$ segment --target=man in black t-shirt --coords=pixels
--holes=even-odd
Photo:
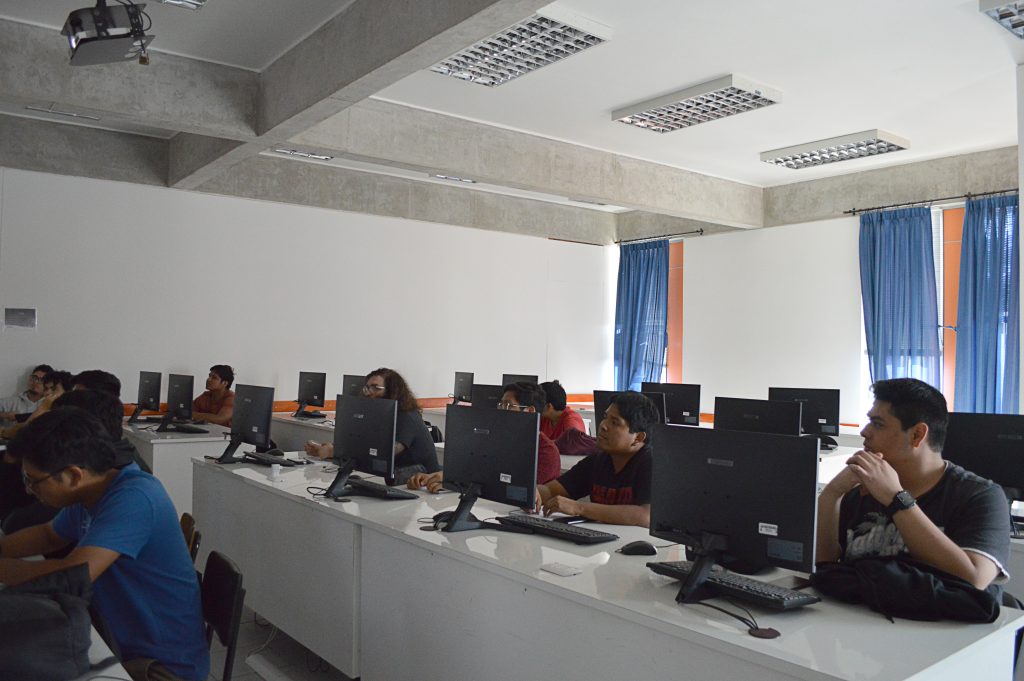
[[[916,379],[879,380],[872,387],[876,399],[868,414],[869,422],[862,431],[865,447],[848,460],[846,468],[823,489],[818,501],[817,561],[850,560],[866,556],[908,555],[998,595],[1009,576],[1005,568],[1008,560],[1010,528],[1006,497],[997,485],[944,460],[941,455],[948,417],[945,399],[936,389]]]
[[[538,503],[547,515],[557,512],[585,517],[592,520],[611,524],[649,526],[652,459],[648,430],[659,421],[658,411],[651,400],[636,391],[615,393],[598,427],[598,453],[587,457],[561,476],[537,489]],[[589,502],[578,501],[585,496],[591,497]]]

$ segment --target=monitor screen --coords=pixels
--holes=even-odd
[[[453,395],[455,402],[471,402],[471,396],[474,377],[474,373],[470,372],[455,372],[455,379]]]
[[[479,384],[473,384],[471,390],[471,403],[473,407],[481,407],[489,409],[496,409],[498,403],[504,393],[503,386],[499,385]]]
[[[652,536],[691,547],[691,559],[706,559],[735,571],[751,574],[772,566],[807,572],[814,571],[818,446],[817,439],[760,433],[658,425],[652,437],[657,444],[653,461],[650,524]]]
[[[159,411],[160,405],[160,395],[162,374],[160,372],[140,371],[137,405],[142,409],[153,411]],[[189,400],[191,404],[191,397]]]
[[[493,409],[481,409],[450,405],[446,414],[446,438],[444,464],[444,487],[458,492],[474,501],[478,497],[517,507],[533,506],[536,484],[539,414]],[[471,501],[464,510],[467,518]]]
[[[345,396],[358,397],[363,396],[363,389],[366,383],[366,375],[343,375],[342,392]]]
[[[231,427],[231,439],[243,443],[253,445],[260,449],[268,449],[270,441],[270,429],[274,398],[274,388],[268,387],[239,384],[235,388],[235,399]]]
[[[679,384],[643,382],[640,387],[644,393],[651,392],[659,392],[665,394],[665,407],[664,418],[666,423],[674,425],[699,425],[700,399],[700,384]]]
[[[801,403],[797,402],[715,397],[714,429],[719,429],[779,434],[784,435],[800,435],[801,423]]]
[[[768,399],[772,401],[792,401],[799,402],[802,406],[802,433],[806,435],[814,435],[835,436],[839,434],[840,393],[839,389],[822,389],[769,387]]]
[[[191,419],[193,395],[193,376],[189,375],[169,374],[167,398],[168,414],[172,419],[187,420]]]
[[[326,388],[326,373],[310,372],[300,372],[299,377],[298,396],[296,401],[303,405],[323,407]]]
[[[385,478],[389,485],[394,484],[394,451],[398,401],[381,398],[355,397],[344,395],[337,395],[334,436],[334,458],[341,463],[352,461],[356,470]]]
[[[1011,500],[1024,501],[1024,415],[1012,415],[950,412],[946,438],[942,456],[979,476],[989,479],[1002,486]]]
[[[538,384],[538,375],[512,374],[503,374],[502,379],[502,386],[508,385],[512,383],[521,382]]]

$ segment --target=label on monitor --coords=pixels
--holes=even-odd
[[[779,536],[778,535],[778,526],[774,524],[766,523],[758,523],[758,530],[759,534],[764,535],[775,537]]]
[[[827,420],[823,418],[818,418],[817,421],[820,424],[826,424],[827,422]]]
[[[499,476],[499,482],[508,484],[512,482],[512,475],[505,473],[501,473]]]
[[[369,448],[369,455],[373,457],[379,456],[378,455],[378,450],[375,448]]]
[[[682,414],[684,417],[688,417],[692,414],[689,413],[691,412],[686,411],[682,412]]]
[[[506,498],[510,501],[525,505],[533,502],[533,497],[528,495],[529,490],[524,486],[508,485],[505,489]]]
[[[829,425],[821,427],[821,433],[829,435],[838,435],[838,430],[839,432],[838,426],[830,426]]]
[[[804,558],[804,545],[800,542],[776,539],[768,539],[766,542],[766,552],[769,557],[774,559],[795,562],[802,562]]]
[[[253,433],[258,433],[258,426],[253,426],[252,425],[251,430]]]

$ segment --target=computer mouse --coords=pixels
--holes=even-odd
[[[640,540],[627,543],[616,551],[624,555],[657,555],[657,549],[649,542]]]
[[[267,455],[272,456],[284,458],[285,454],[281,449],[275,448],[271,448],[266,453]]]

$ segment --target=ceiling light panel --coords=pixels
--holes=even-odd
[[[737,75],[730,75],[674,93],[642,102],[612,112],[612,120],[661,133],[666,133],[772,105],[781,101],[781,92]]]
[[[1024,2],[1006,2],[1002,0],[980,0],[978,8],[1020,39],[1024,39]]]
[[[878,129],[764,152],[760,154],[761,161],[792,169],[800,169],[884,154],[907,149],[911,146],[907,140]]]
[[[207,0],[156,0],[162,4],[177,6],[192,10],[197,10],[202,8],[206,4]]]
[[[539,15],[527,19],[473,45],[431,67],[430,71],[491,87],[501,85],[521,76],[602,43],[604,39],[585,30],[579,29],[555,19]]]

